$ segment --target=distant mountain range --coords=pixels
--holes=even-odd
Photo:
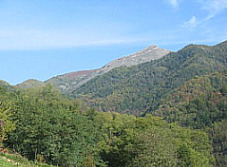
[[[17,87],[25,89],[27,88],[38,87],[45,85],[46,83],[51,84],[58,89],[64,94],[71,94],[71,92],[78,88],[90,80],[96,77],[104,74],[115,68],[120,67],[124,67],[122,66],[129,67],[135,65],[136,65],[158,59],[169,53],[171,51],[164,49],[162,49],[154,45],[151,46],[146,48],[145,49],[130,55],[114,60],[106,65],[99,69],[80,71],[73,72],[62,75],[59,75],[48,80],[43,83],[41,83],[41,81],[31,79],[17,85]]]

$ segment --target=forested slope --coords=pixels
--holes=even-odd
[[[157,115],[162,117],[170,122],[179,122],[183,126],[191,126],[196,129],[200,128],[209,127],[215,122],[227,118],[227,70],[199,77],[196,77],[190,80],[175,90],[166,98],[160,102],[161,104],[158,109],[152,114]]]
[[[201,45],[189,45],[176,53],[172,52],[160,59],[128,68],[126,67],[114,69],[106,74],[97,77],[72,92],[72,97],[80,97],[86,101],[88,105],[96,108],[101,111],[115,111],[123,113],[132,113],[138,115],[153,111],[158,108],[161,99],[163,98],[173,90],[186,82],[196,76],[201,76],[225,69],[227,65],[227,41],[212,47]]]
[[[227,145],[227,131],[226,127],[227,115],[227,71],[225,71],[212,74],[200,77],[196,77],[187,82],[179,88],[172,92],[166,99],[162,100],[158,110],[157,110],[152,114],[157,115],[162,117],[169,122],[176,122],[185,127],[191,127],[195,129],[201,129],[205,131],[209,134],[211,142],[213,143],[213,152],[216,159],[216,166],[227,166],[227,151],[226,153]]]

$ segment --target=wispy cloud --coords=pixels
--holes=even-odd
[[[176,9],[178,8],[179,4],[179,0],[168,0],[169,4]]]
[[[189,20],[185,21],[182,26],[185,28],[190,29],[188,30],[193,30],[199,23],[196,17],[194,16],[192,16]]]
[[[202,9],[208,11],[208,13],[206,17],[202,19],[197,19],[197,17],[193,16],[188,20],[183,23],[182,26],[183,27],[189,29],[187,30],[192,30],[196,28],[199,25],[201,25],[205,23],[209,20],[213,18],[217,15],[221,13],[222,12],[227,9],[227,0],[195,0],[194,2],[198,3],[200,4]]]
[[[34,50],[38,49],[57,48],[77,47],[92,46],[102,46],[111,45],[126,44],[142,42],[149,40],[147,38],[131,36],[126,36],[122,35],[116,36],[100,36],[98,37],[90,35],[90,36],[86,34],[79,34],[72,31],[70,32],[60,31],[54,31],[50,32],[50,31],[28,30],[20,30],[16,31],[12,30],[0,30],[0,50]]]
[[[197,0],[197,2],[198,2],[202,5],[202,9],[207,10],[209,13],[207,17],[206,16],[206,20],[208,20],[214,17],[218,14],[222,12],[226,9],[227,9],[227,0]]]

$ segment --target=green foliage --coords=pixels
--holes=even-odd
[[[45,83],[42,82],[37,80],[31,79],[29,80],[27,80],[20,84],[16,85],[17,88],[24,89],[28,89],[35,88],[33,89],[41,88],[45,86]]]
[[[226,95],[227,93],[227,84],[223,85],[223,86],[220,91],[222,94],[222,95]]]
[[[194,45],[190,45],[175,53],[173,52],[160,59],[128,68],[127,67],[117,68],[103,75],[96,77],[80,87],[72,93],[72,97],[79,97],[85,100],[88,105],[96,108],[101,111],[114,111],[122,113],[132,113],[135,115],[140,115],[146,112],[152,112],[158,108],[161,99],[165,98],[174,89],[181,86],[187,81],[197,76],[201,76],[213,73],[214,72],[222,70],[227,67],[227,47],[226,42],[213,47]]]
[[[68,166],[72,166],[82,164],[87,154],[93,155],[93,151],[94,151],[92,143],[94,138],[93,133],[93,124],[88,118],[80,114],[73,102],[68,101],[60,96],[60,94],[49,85],[37,90],[31,90],[22,94],[19,99],[16,108],[16,113],[13,118],[17,121],[15,132],[11,134],[8,144],[17,151],[30,159],[35,160],[42,158],[42,160],[55,165]]]
[[[80,167],[114,167],[145,166],[149,165],[156,166],[176,166],[183,163],[185,158],[190,159],[191,166],[195,166],[201,164],[208,167],[212,162],[212,150],[209,144],[208,136],[200,131],[195,131],[183,128],[176,125],[167,123],[158,117],[154,117],[148,114],[146,117],[137,117],[130,115],[109,112],[103,113],[98,113],[91,109],[83,112],[83,107],[80,107],[81,101],[70,100],[62,97],[52,86],[48,85],[40,89],[21,91],[15,91],[7,88],[1,89],[1,100],[8,106],[1,109],[5,111],[12,113],[7,115],[7,119],[15,123],[15,129],[12,131],[8,131],[9,138],[4,142],[4,145],[19,153],[27,158],[36,162],[44,162],[48,164],[65,167],[77,166]],[[185,157],[180,156],[180,149],[182,145],[186,145],[190,152],[189,157]]]
[[[226,112],[227,105],[226,100],[227,102],[227,96],[220,93],[220,91],[227,82],[227,76],[225,72],[221,73],[216,73],[209,75],[195,78],[187,82],[182,86],[171,93],[169,96],[162,100],[159,109],[154,112],[154,115],[162,116],[166,120],[170,122],[179,122],[183,126],[190,126],[194,128],[202,128],[211,127],[214,122],[220,121],[227,118],[227,110]]]
[[[173,124],[169,124],[159,118],[156,118],[149,115],[145,117],[137,118],[133,116],[123,115],[107,112],[109,113],[98,113],[95,118],[96,126],[98,126],[98,131],[101,132],[98,136],[99,141],[97,145],[102,159],[107,162],[108,166],[112,167],[119,166],[117,167],[134,166],[148,166],[146,167],[155,166],[177,166],[182,165],[186,158],[190,162],[190,166],[196,167],[199,164],[209,167],[213,159],[211,153],[212,148],[210,147],[208,136],[204,133],[200,131],[192,131],[188,129],[185,129]],[[191,153],[187,156],[182,156],[180,152],[182,145],[186,145]]]
[[[11,88],[3,85],[4,86],[0,86],[0,145],[2,148],[4,140],[6,140],[9,133],[11,133],[15,128],[15,123],[12,119],[13,112],[14,112],[12,108],[11,109],[12,104],[15,99],[13,96],[14,92],[11,92]]]
[[[136,156],[133,160],[129,166],[135,167],[137,166],[152,167],[167,166],[172,167],[177,166],[177,162],[181,159],[181,157],[177,158],[177,153],[176,155],[177,150],[177,146],[174,141],[173,135],[170,129],[153,127],[149,129],[135,137],[137,138],[136,139],[135,148]]]
[[[226,146],[226,136],[227,132],[224,123],[227,118],[227,97],[224,92],[227,81],[227,75],[226,71],[204,76],[195,78],[187,82],[182,86],[172,92],[171,94],[161,101],[160,108],[152,114],[162,117],[169,122],[178,122],[182,126],[189,126],[196,129],[203,129],[209,133],[210,140],[213,144],[214,154],[216,161],[216,166],[226,166],[226,151],[224,151]]]
[[[210,135],[213,140],[211,141],[213,141],[214,155],[216,159],[216,165],[219,166],[227,166],[227,119],[226,119],[222,121],[214,124],[213,128],[210,131]]]
[[[2,103],[0,101],[0,144],[1,148],[3,145],[3,141],[6,140],[7,136],[7,134],[11,132],[15,129],[15,125],[13,121],[10,118],[10,117],[12,114],[10,112],[10,108],[9,108]]]

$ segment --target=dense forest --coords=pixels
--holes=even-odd
[[[43,87],[42,89],[31,90],[24,92],[18,91],[8,88],[2,86],[0,90],[1,108],[1,144],[30,159],[55,165],[64,166],[101,166],[118,167],[135,166],[210,166],[215,162],[212,153],[212,148],[209,142],[208,136],[205,132],[198,130],[191,130],[187,128],[183,128],[173,123],[167,123],[159,117],[154,117],[148,114],[146,117],[137,117],[130,115],[106,112],[107,113],[100,113],[90,109],[85,110],[80,106],[78,101],[70,100],[66,99],[50,86]]]
[[[96,77],[73,92],[70,97],[61,95],[57,89],[48,84],[38,87],[24,90],[11,86],[4,81],[0,81],[0,141],[1,149],[9,149],[12,153],[16,153],[25,157],[31,161],[45,163],[50,165],[66,167],[185,167],[205,167],[218,166],[223,167],[227,166],[227,79],[227,41],[218,45],[211,47],[200,45],[190,45],[175,53],[171,53],[158,60],[131,67],[116,68],[101,76]]]
[[[225,128],[227,119],[227,71],[225,71],[204,76],[195,78],[185,83],[184,85],[177,89],[163,101],[158,110],[154,111],[154,115],[162,117],[170,123],[173,122],[178,122],[181,126],[186,127],[191,127],[195,129],[202,129],[208,133],[213,144],[213,152],[216,158],[216,162],[218,166],[227,166],[227,154],[226,150],[227,146],[227,132]]]

